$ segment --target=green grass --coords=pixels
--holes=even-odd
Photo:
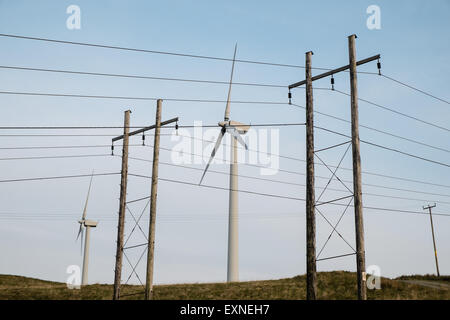
[[[154,287],[154,293],[155,299],[164,299],[168,300],[179,299],[305,299],[306,280],[304,275],[286,279],[232,283],[183,284],[169,285],[158,285]],[[43,299],[47,300],[86,299],[96,300],[111,299],[112,295],[112,285],[98,284],[86,286],[79,290],[73,290],[67,289],[66,284],[10,275],[0,275],[0,299]],[[447,283],[450,277],[446,276],[438,278],[431,276],[406,276],[391,280],[393,279],[382,278],[380,290],[368,290],[368,299],[450,299],[450,290],[430,288],[403,282],[397,280],[413,279],[437,281]],[[356,273],[340,271],[318,273],[318,299],[356,299]],[[143,286],[123,285],[122,290],[122,299],[143,299]]]
[[[417,280],[434,281],[438,281],[448,283],[450,283],[450,276],[441,276],[439,277],[435,275],[425,274],[427,275],[407,275],[396,278],[396,279],[403,280]]]

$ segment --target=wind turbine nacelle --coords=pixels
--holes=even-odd
[[[97,221],[89,220],[85,220],[84,222],[84,226],[89,227],[96,227],[98,223]]]
[[[223,121],[218,123],[219,126],[224,127],[235,127],[240,134],[244,134],[248,132],[250,128],[250,125],[248,125],[235,121],[230,120],[225,122]]]

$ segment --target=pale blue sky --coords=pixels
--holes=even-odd
[[[381,53],[382,72],[448,100],[450,5],[448,1],[157,1],[0,1],[0,33],[232,58],[234,43],[238,43],[237,58],[304,65],[304,52],[314,50],[313,66],[334,68],[348,63],[347,36],[356,32],[358,59]],[[81,179],[0,184],[1,217],[0,232],[0,272],[63,281],[67,265],[81,263],[78,244],[74,242],[89,178]],[[159,191],[155,282],[160,283],[223,281],[226,276],[226,251],[228,196],[225,191],[212,191],[161,182]],[[204,60],[56,44],[0,37],[0,65],[228,81],[230,62]],[[280,278],[305,273],[305,235],[304,202],[258,197],[242,194],[240,198],[240,271],[242,280]],[[122,125],[124,109],[132,108],[131,122],[135,125],[153,124],[155,102],[0,95],[1,115],[0,126],[33,125]],[[168,98],[226,99],[227,86],[55,74],[0,69],[0,91],[50,92],[101,95],[146,96]],[[428,216],[366,211],[365,215],[367,264],[379,264],[383,276],[435,272]],[[116,176],[94,179],[88,216],[101,221],[92,234],[90,282],[113,282],[116,222],[120,178]],[[359,96],[448,128],[450,116],[449,106],[377,76],[360,74],[359,79]],[[1,179],[86,173],[120,171],[119,158],[1,161],[0,166]],[[445,184],[450,180],[449,169],[362,144],[361,154],[363,170]],[[448,133],[384,111],[360,101],[360,123],[448,149]],[[304,122],[304,110],[287,106],[232,105],[231,115],[235,121],[256,123]],[[286,85],[304,78],[304,70],[237,63],[234,81],[274,83]],[[180,124],[191,124],[195,119],[210,124],[222,120],[224,105],[164,102],[163,119],[180,116]],[[435,187],[363,175],[363,183],[418,190],[447,195],[442,197],[364,187],[362,191],[436,201],[450,202],[449,188]],[[450,154],[361,129],[361,138],[448,163]],[[110,144],[110,138],[0,138],[0,146]],[[349,99],[335,92],[315,90],[315,109],[349,119]],[[450,273],[450,217],[435,217],[435,225],[441,273]],[[233,100],[286,101],[287,89],[242,87],[235,86],[232,93]],[[280,153],[304,159],[304,127],[280,128]],[[241,188],[304,198],[305,188],[240,179]],[[99,149],[63,150],[1,151],[1,157],[101,153],[109,153],[109,148]],[[365,197],[363,204],[419,211],[426,202]],[[161,166],[159,176],[197,182],[201,172]],[[318,270],[355,270],[354,257],[319,263]],[[81,30],[68,30],[66,8],[73,3],[81,7]],[[129,200],[149,194],[150,182],[130,177]],[[381,7],[381,30],[368,30],[366,9],[371,3]],[[350,126],[316,115],[315,124],[347,133]],[[353,216],[350,210],[342,222],[342,234],[354,244]],[[321,148],[342,140],[316,130],[316,147]],[[336,236],[323,255],[347,254],[346,248]],[[281,159],[281,169],[304,172],[304,163]],[[318,247],[329,234],[329,226],[318,216]],[[210,174],[205,183],[227,187],[227,176]],[[130,162],[130,172],[150,174],[150,164]],[[336,88],[348,92],[348,74],[336,75]],[[279,173],[275,179],[303,183],[304,177]],[[341,149],[323,155],[332,165],[337,163]],[[130,153],[151,159],[151,149],[135,148]],[[293,92],[295,102],[304,106],[304,91],[300,89]],[[258,176],[258,171],[241,165],[239,173]],[[450,213],[450,204],[439,203],[436,212]],[[370,63],[359,70],[376,72],[376,63]],[[326,210],[334,222],[340,213],[330,208]],[[314,84],[321,87],[329,87],[329,79]],[[169,148],[174,144],[164,137],[161,144]],[[352,160],[347,156],[343,165],[349,169]],[[217,165],[214,169],[228,171],[225,165]],[[29,219],[34,214],[38,217],[51,214],[44,219]],[[349,172],[342,171],[343,178],[351,179]],[[318,168],[318,175],[329,174],[322,168]],[[137,232],[135,243],[144,241]],[[126,265],[123,277],[127,279],[129,270]],[[170,159],[168,154],[162,152],[162,160]],[[140,264],[139,272],[143,276],[144,264]],[[145,203],[131,208],[138,211]],[[137,260],[140,251],[130,256]]]

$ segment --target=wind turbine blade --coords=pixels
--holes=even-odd
[[[227,131],[235,137],[240,144],[245,147],[246,150],[248,150],[248,146],[247,145],[241,136],[238,131],[235,127],[229,127]]]
[[[92,171],[91,178],[90,177],[90,182],[87,195],[84,208],[82,218],[82,220],[85,220],[86,215],[87,211],[88,202],[91,188],[92,182],[94,171]]]
[[[230,114],[230,104],[231,90],[233,77],[235,61],[237,48],[237,44],[236,42],[234,53],[232,64],[232,68],[231,73],[229,87],[227,100],[225,112],[224,120],[227,121],[229,120]]]
[[[80,223],[80,227],[77,235],[76,240],[77,241],[82,231],[82,226]]]
[[[222,139],[226,131],[227,130],[223,127],[220,132],[215,145],[213,151],[212,149],[211,158],[210,160],[214,157],[221,144]]]
[[[210,158],[206,167],[202,175],[199,185],[201,184],[204,177],[215,155],[217,151],[221,144],[222,139],[226,131],[227,130],[223,127],[218,137],[215,145],[212,151]]]

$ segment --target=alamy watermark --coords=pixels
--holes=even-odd
[[[371,265],[366,268],[366,284],[368,289],[371,290],[377,289],[381,289],[381,270],[379,266],[375,265]]]
[[[66,12],[66,13],[70,15],[67,19],[66,21],[66,25],[67,29],[72,30],[77,30],[81,29],[81,10],[79,6],[77,5],[71,5],[67,7]]]
[[[369,16],[366,21],[366,25],[369,30],[380,30],[381,28],[381,10],[379,6],[377,5],[371,5],[367,7],[366,12]]]
[[[66,270],[66,273],[69,274],[66,281],[67,287],[69,289],[80,289],[81,287],[81,268],[77,265],[69,265]]]

